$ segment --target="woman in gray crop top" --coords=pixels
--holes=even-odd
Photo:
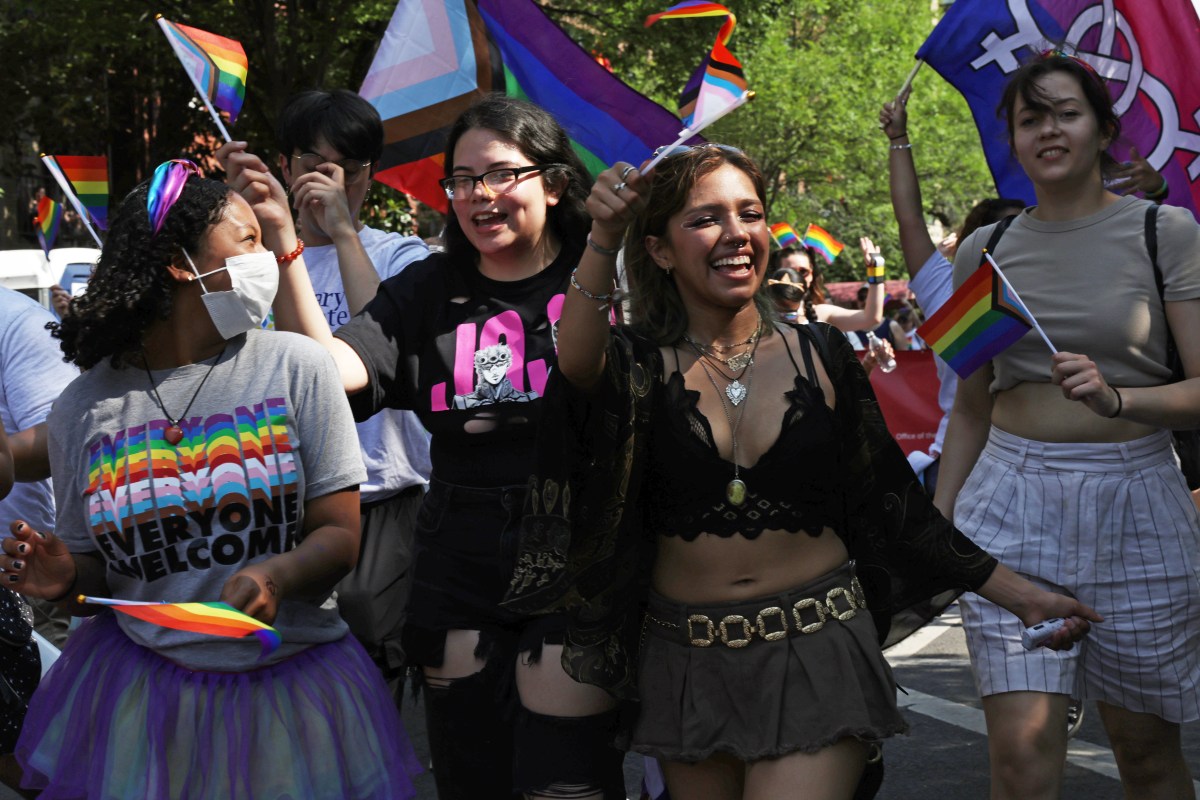
[[[567,294],[559,340],[559,367],[547,390],[541,455],[509,603],[515,607],[566,608],[573,616],[563,660],[574,677],[641,704],[632,748],[663,760],[672,796],[779,797],[820,779],[832,796],[851,797],[874,743],[907,729],[895,705],[895,686],[879,648],[893,613],[937,594],[939,610],[963,589],[978,590],[1021,613],[1029,624],[1057,615],[1072,619],[1055,646],[1067,647],[1086,632],[1091,611],[1076,601],[1038,589],[968,542],[936,514],[886,430],[861,370],[846,340],[826,324],[773,326],[763,284],[769,249],[762,174],[748,157],[732,147],[705,145],[673,151],[647,179],[620,162],[599,177],[588,202],[593,221],[589,243]],[[779,461],[778,441],[805,448],[824,471],[788,482],[756,468]],[[609,328],[617,250],[625,243],[634,326]]]
[[[1128,796],[1195,797],[1180,743],[1180,724],[1200,717],[1200,526],[1166,429],[1200,426],[1200,278],[1200,228],[1188,210],[1111,193],[1103,183],[1121,127],[1105,83],[1086,62],[1057,51],[1043,54],[1014,73],[1001,103],[1013,152],[1033,184],[1038,204],[1017,216],[990,250],[1058,351],[1051,355],[1037,334],[1028,334],[960,383],[943,450],[937,505],[974,541],[1014,570],[1086,603],[1105,616],[1082,647],[1067,655],[1019,648],[1020,621],[978,597],[963,598],[964,627],[988,725],[994,798],[1057,798],[1063,776],[1069,697],[1097,701]],[[954,270],[957,286],[979,265],[979,253],[997,229],[989,225],[960,243]],[[1173,334],[1186,378],[1173,378],[1167,343]],[[1158,165],[1177,186],[1187,178],[1177,165]]]

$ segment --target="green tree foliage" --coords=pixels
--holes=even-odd
[[[848,247],[830,270],[833,280],[861,278],[857,238],[870,235],[891,257],[888,277],[901,277],[898,240],[888,192],[886,139],[878,129],[877,117],[882,103],[895,95],[914,63],[913,55],[933,27],[934,15],[928,0],[777,0],[727,3],[739,21],[729,47],[742,63],[756,99],[706,130],[706,138],[739,146],[757,160],[769,181],[768,212],[772,222],[789,221],[800,233],[810,221],[819,224]],[[586,47],[608,56],[617,75],[658,102],[674,110],[684,82],[711,46],[720,23],[715,19],[664,20],[645,30],[641,20],[670,4],[640,0],[608,3],[601,11],[576,0],[554,0],[551,13]],[[918,75],[908,110],[927,216],[956,227],[974,203],[995,192],[965,100],[928,67]]]
[[[789,221],[800,231],[809,222],[820,224],[855,251],[859,235],[871,235],[889,254],[899,254],[887,190],[887,142],[876,126],[880,104],[894,95],[913,63],[912,56],[932,27],[935,13],[924,0],[729,0],[739,20],[729,47],[743,64],[756,100],[708,129],[706,137],[740,146],[760,162],[768,179],[770,221]],[[86,0],[41,3],[19,0],[0,8],[0,49],[10,70],[0,85],[0,171],[36,182],[43,177],[30,142],[49,153],[108,154],[115,198],[121,197],[163,159],[183,155],[201,159],[219,143],[216,131],[145,4]],[[273,158],[273,125],[281,104],[293,92],[317,86],[360,86],[395,6],[395,0],[214,0],[208,4],[166,0],[153,9],[167,18],[239,40],[251,59],[246,104],[231,134]],[[684,83],[711,46],[720,23],[717,19],[667,20],[645,29],[645,17],[670,5],[669,0],[537,0],[585,48],[608,56],[618,77],[672,110]],[[919,75],[908,109],[928,217],[955,226],[975,201],[994,192],[968,110],[958,94],[928,68]],[[373,225],[410,231],[416,219],[427,234],[437,220],[389,188],[376,186],[367,199]],[[842,256],[830,272],[834,279],[858,277],[858,258]],[[7,203],[21,202],[12,191]]]

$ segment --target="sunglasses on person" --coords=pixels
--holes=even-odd
[[[745,156],[744,152],[738,148],[728,145],[710,142],[707,142],[695,145],[671,145],[659,147],[654,151],[653,156],[657,158],[661,155],[664,159],[687,153],[693,150],[700,149],[717,149],[727,153]]]
[[[335,161],[331,161],[315,153],[305,153],[291,156],[293,162],[298,161],[300,166],[299,175],[316,172],[321,165],[328,163],[337,164],[343,171],[343,178],[346,185],[356,184],[363,176],[368,174],[372,162],[353,158],[347,158]]]
[[[478,175],[455,175],[438,181],[450,200],[465,200],[470,198],[477,184],[482,183],[494,195],[506,194],[515,188],[521,175],[554,168],[566,168],[565,164],[554,163],[550,164],[500,168],[488,171]]]

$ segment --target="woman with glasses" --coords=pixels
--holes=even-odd
[[[414,409],[431,433],[432,479],[418,518],[415,578],[403,640],[406,660],[420,671],[435,776],[440,798],[509,798],[515,790],[537,798],[624,798],[621,753],[610,745],[616,722],[614,703],[602,690],[572,682],[560,665],[564,620],[554,617],[530,618],[499,605],[513,575],[515,537],[525,503],[546,380],[556,366],[554,337],[572,268],[578,263],[589,223],[584,203],[590,181],[565,132],[549,114],[526,102],[493,95],[468,109],[452,126],[446,148],[443,186],[451,203],[444,253],[435,253],[384,283],[363,311],[333,335],[315,303],[303,269],[285,268],[275,306],[277,326],[318,338],[333,355],[358,420],[388,408]],[[231,180],[251,198],[280,193],[261,164],[231,159]],[[283,253],[297,246],[290,218],[262,222]]]
[[[1031,624],[1056,615],[1072,618],[1053,644],[1064,647],[1087,630],[1088,610],[1072,600],[1036,589],[972,545],[935,512],[887,430],[853,351],[827,324],[776,325],[762,285],[769,253],[762,174],[740,150],[710,144],[673,153],[647,178],[623,163],[601,174],[588,200],[593,226],[564,307],[559,363],[548,390],[541,455],[509,606],[570,609],[571,621],[564,660],[574,677],[640,703],[632,748],[662,760],[672,797],[729,799],[791,797],[850,798],[874,743],[906,729],[895,703],[895,685],[879,648],[894,613],[906,613],[892,628],[892,640],[914,628],[910,607],[938,594],[937,611],[959,590],[976,589],[1019,612]],[[617,251],[624,242],[633,325],[609,327]]]

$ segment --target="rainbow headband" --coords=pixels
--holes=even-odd
[[[188,178],[192,174],[199,176],[200,172],[196,164],[188,160],[180,159],[173,159],[159,165],[156,169],[148,191],[147,207],[153,235],[157,235],[162,226],[169,211],[177,201]]]

